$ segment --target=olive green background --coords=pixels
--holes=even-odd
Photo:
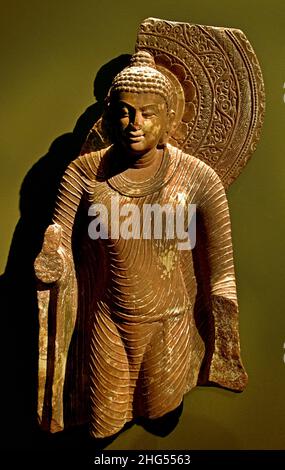
[[[4,270],[12,234],[18,218],[19,189],[24,176],[34,163],[46,152],[55,138],[72,130],[78,117],[93,101],[93,81],[100,66],[120,54],[133,52],[138,26],[143,19],[150,16],[173,20],[219,26],[235,27],[243,30],[254,47],[264,74],[267,102],[266,117],[261,140],[251,161],[229,192],[229,202],[231,211],[240,312],[240,327],[243,359],[249,375],[249,385],[241,395],[214,388],[197,388],[185,397],[183,414],[176,429],[167,437],[156,437],[137,425],[122,434],[108,448],[115,449],[284,449],[285,441],[285,368],[284,357],[285,327],[284,302],[284,183],[285,179],[284,144],[285,103],[283,99],[285,76],[284,56],[285,6],[283,0],[254,1],[166,0],[162,1],[146,0],[142,2],[107,0],[56,1],[42,2],[33,0],[21,1],[1,1],[0,17],[1,79],[1,178],[0,193],[1,239],[0,268]]]

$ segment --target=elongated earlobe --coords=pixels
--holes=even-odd
[[[164,148],[168,141],[169,136],[168,131],[165,131],[161,137],[158,143],[157,148]]]
[[[114,143],[115,139],[114,124],[114,112],[111,106],[111,102],[109,94],[105,99],[104,106],[104,110],[103,112],[101,124],[102,132],[111,143]]]
[[[175,112],[171,109],[168,114],[168,118],[167,127],[160,139],[157,146],[158,148],[162,148],[168,143],[169,137],[171,134],[172,127],[174,122],[175,114]]]

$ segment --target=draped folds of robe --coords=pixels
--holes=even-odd
[[[229,214],[227,200],[222,183],[213,169],[195,157],[186,154],[171,145],[167,145],[161,165],[156,175],[148,180],[134,183],[121,174],[110,174],[114,152],[114,146],[80,156],[69,165],[63,178],[57,200],[52,227],[46,231],[46,247],[53,246],[54,232],[61,239],[56,249],[63,267],[63,275],[55,281],[39,277],[38,301],[40,319],[38,413],[41,425],[54,432],[71,425],[89,422],[91,434],[95,437],[105,437],[116,433],[129,421],[136,417],[157,418],[176,408],[182,401],[183,395],[198,384],[214,384],[239,392],[246,386],[247,376],[241,363],[238,327],[238,311]],[[123,237],[118,226],[118,214],[127,204],[132,212],[136,206],[141,216],[145,205],[164,204],[186,208],[195,203],[197,210],[196,246],[192,249],[181,249],[181,239],[165,236],[166,225],[162,223],[162,237],[142,238],[141,227],[134,227],[137,237]],[[91,210],[92,204],[102,204],[106,208],[99,227],[96,223],[96,211]],[[101,237],[97,239],[93,234],[100,229]]]

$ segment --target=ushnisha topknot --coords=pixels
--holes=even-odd
[[[110,96],[115,93],[122,92],[126,92],[141,93],[141,92],[158,94],[164,98],[169,110],[172,97],[172,86],[168,78],[157,69],[153,56],[148,51],[139,51],[132,56],[130,66],[126,67],[118,74],[114,77],[110,90]]]

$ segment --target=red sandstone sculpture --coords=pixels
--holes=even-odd
[[[42,249],[34,264],[39,283],[38,296],[40,326],[38,410],[40,424],[53,432],[62,430],[65,426],[89,422],[92,437],[104,437],[115,434],[129,421],[139,416],[154,419],[164,415],[178,406],[187,392],[198,384],[213,384],[239,392],[246,386],[247,376],[241,361],[238,327],[238,311],[229,214],[225,189],[236,178],[254,149],[261,127],[264,107],[263,84],[259,66],[249,43],[240,31],[149,19],[142,23],[137,42],[137,50],[130,65],[113,79],[104,116],[91,131],[81,155],[68,166],[60,187],[52,225],[47,228]],[[185,208],[195,204],[197,211],[196,242],[188,249],[181,249],[179,236],[169,237],[169,219],[160,219],[161,237],[155,237],[153,224],[146,238],[143,224],[134,228],[134,214],[142,214],[145,207],[160,207]],[[111,227],[113,207],[121,215],[118,219],[124,226]],[[106,208],[105,217],[98,218],[98,207]],[[190,222],[184,213],[183,226]]]

